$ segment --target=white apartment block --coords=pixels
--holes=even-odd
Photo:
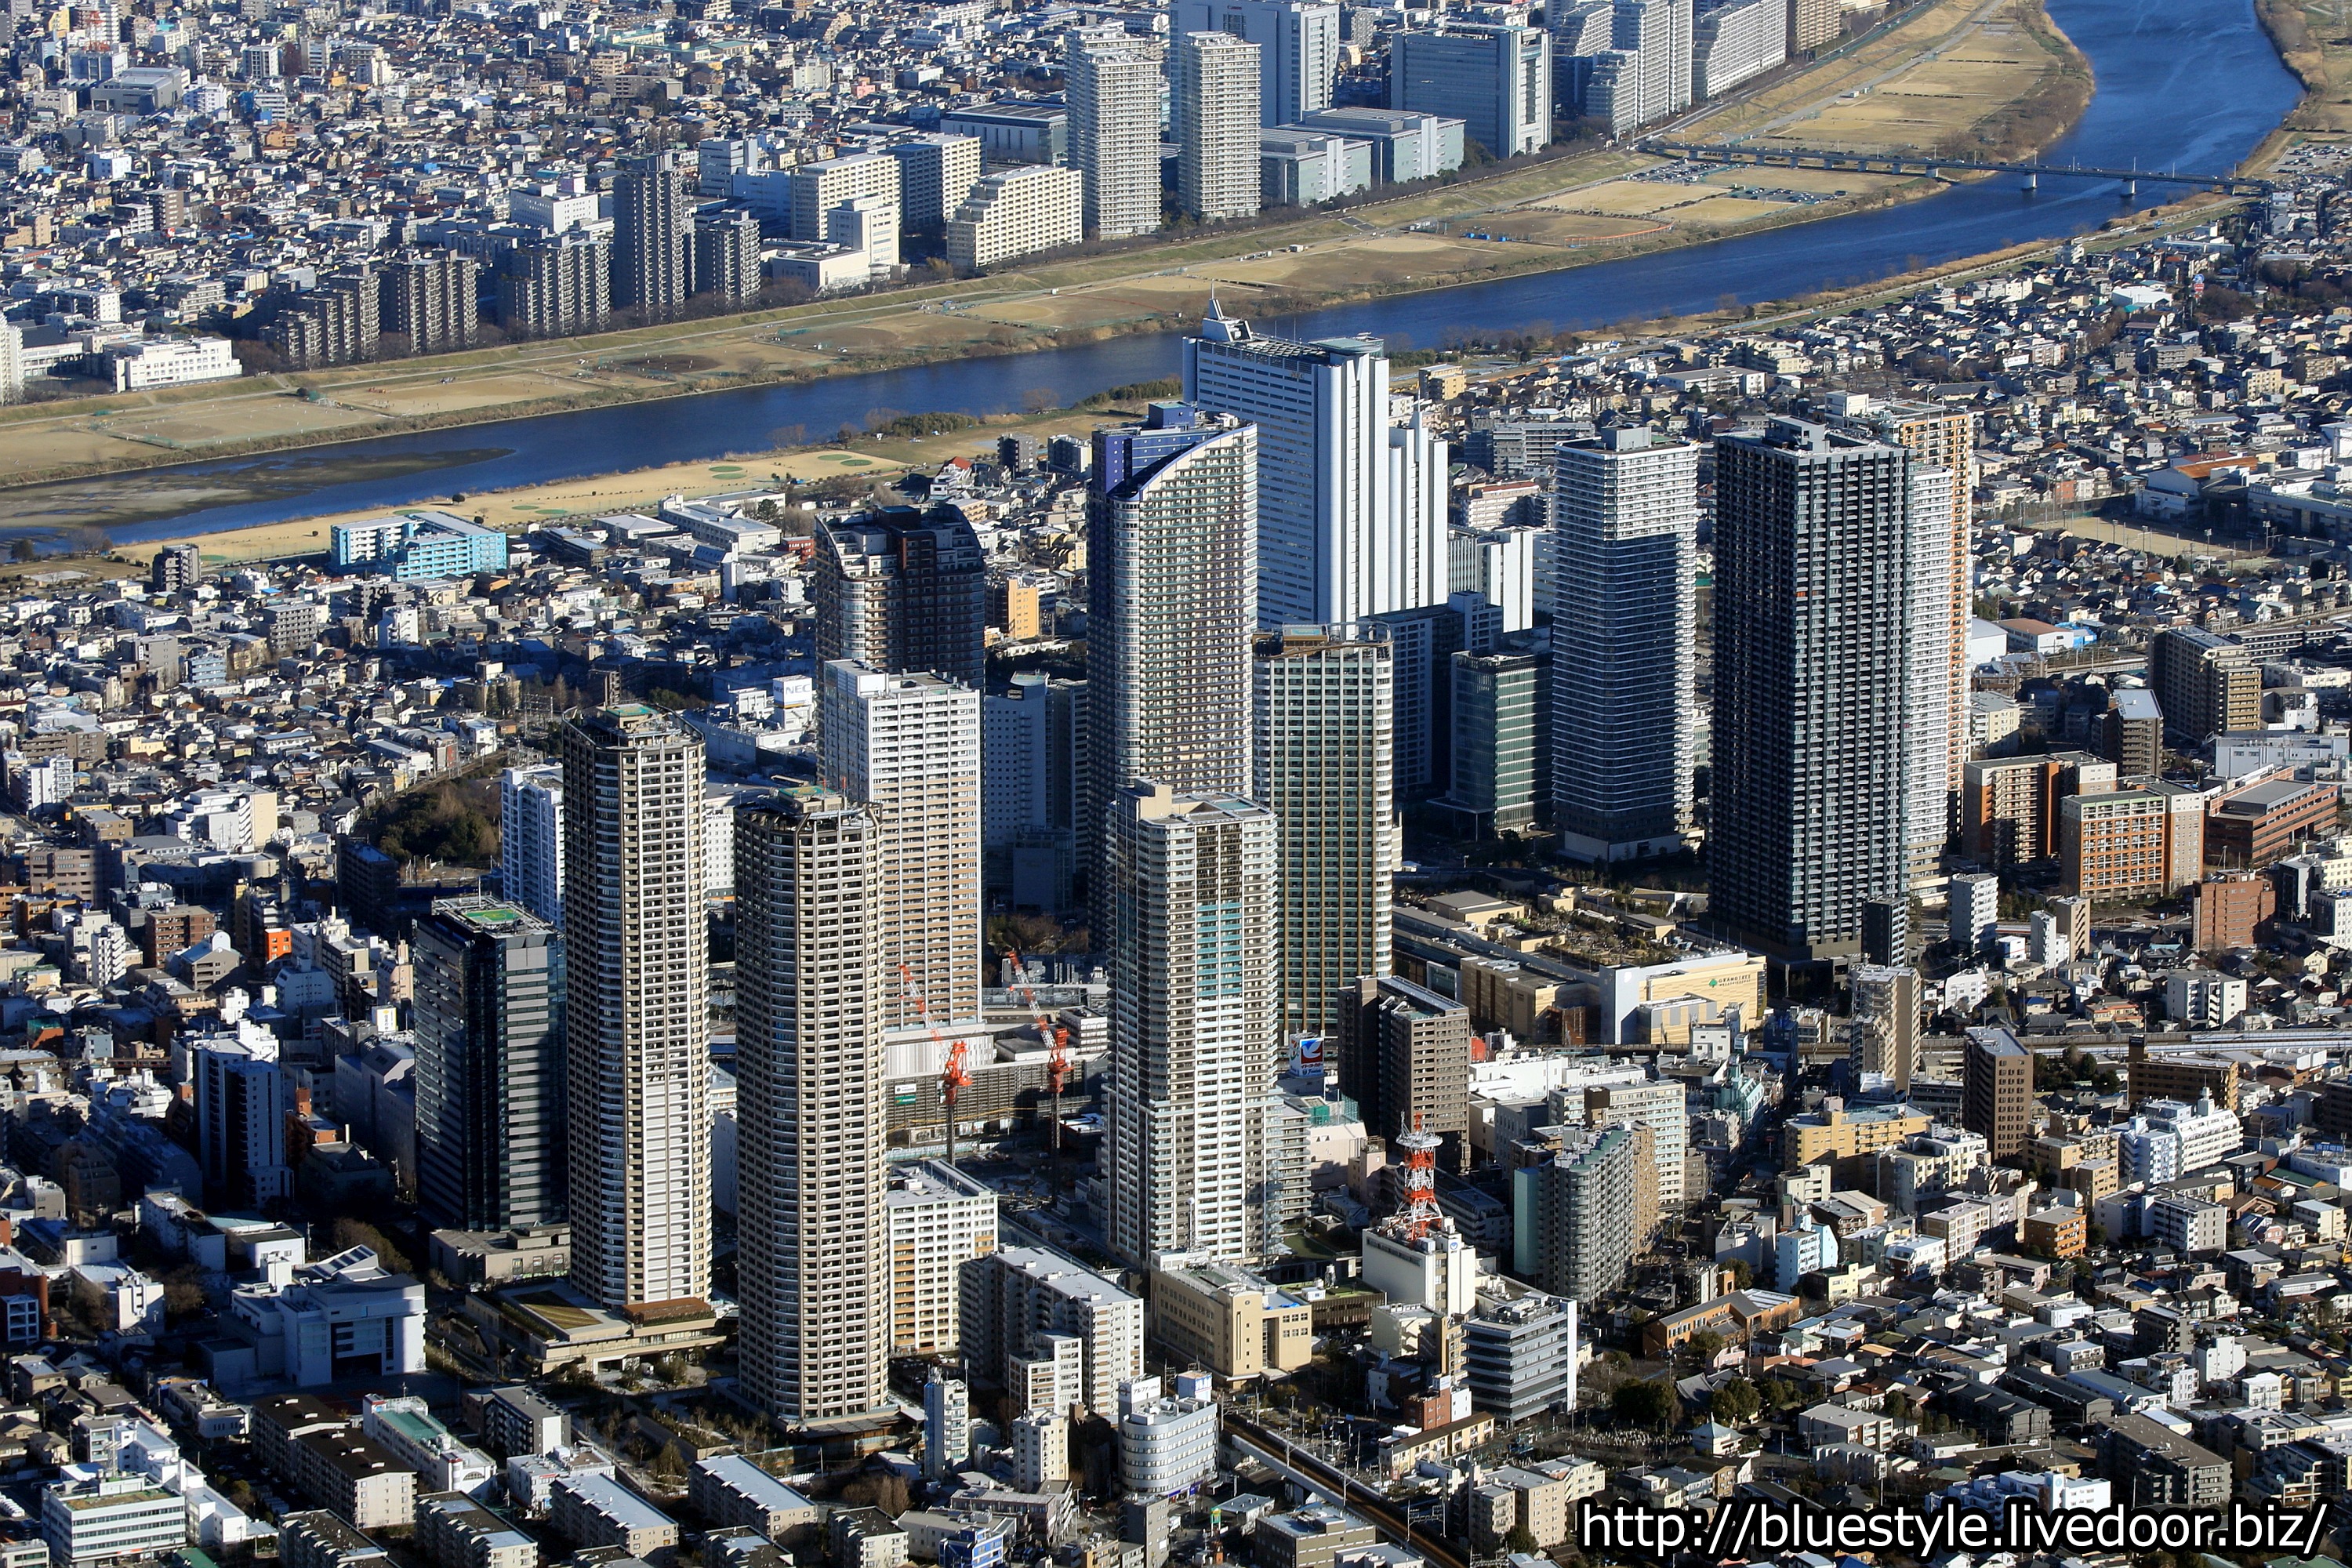
[[[552,925],[562,923],[562,772],[559,765],[544,764],[506,770],[501,773],[500,871],[505,896]]]
[[[1730,0],[1697,16],[1692,28],[1692,97],[1710,100],[1755,76],[1783,64],[1788,58],[1788,7],[1783,0]]]
[[[1178,200],[1185,211],[1205,222],[1248,216],[1259,211],[1259,48],[1220,30],[1182,34],[1176,41],[1172,56],[1172,111],[1179,149]]]
[[[959,268],[977,272],[1013,258],[1079,244],[1084,237],[1084,178],[1077,169],[1045,165],[1030,165],[1000,171],[979,179],[945,226],[948,259]]]
[[[1416,414],[1403,426],[1392,424],[1388,357],[1376,338],[1339,338],[1303,342],[1257,335],[1245,321],[1227,318],[1213,300],[1198,335],[1184,342],[1186,398],[1204,409],[1233,416],[1256,426],[1258,617],[1261,626],[1352,622],[1371,615],[1444,603],[1447,595],[1448,563],[1444,492],[1448,450]]]
[[[843,205],[862,197],[883,197],[895,212],[901,201],[901,166],[899,161],[883,153],[823,160],[791,170],[792,239],[803,241],[829,239],[827,215]]]
[[[1257,112],[1265,127],[1286,125],[1329,107],[1342,45],[1340,7],[1328,0],[1175,0],[1171,11],[1171,32],[1176,36],[1221,30],[1256,47],[1261,76]]]
[[[969,135],[929,134],[893,143],[887,151],[899,165],[899,206],[906,229],[936,233],[964,202],[982,174],[982,157],[980,139]]]
[[[796,1423],[863,1414],[886,1405],[892,1324],[886,1197],[887,1109],[883,1100],[882,1016],[888,1003],[882,889],[893,874],[884,856],[887,837],[873,809],[826,791],[803,788],[744,809],[737,828],[739,1169],[739,1355],[745,1389],[765,1408]]]
[[[1145,1303],[1115,1282],[1063,1254],[1044,1248],[1009,1247],[968,1265],[963,1273],[963,1354],[965,1364],[987,1373],[1008,1389],[1039,1394],[1042,1384],[1100,1413],[1114,1410],[1120,1383],[1142,1375],[1146,1326]],[[1057,1374],[1041,1378],[1024,1376],[1026,1369],[1051,1366]],[[1074,1376],[1057,1375],[1074,1356],[1079,1366]],[[1057,1396],[1054,1407],[1067,1410]]]
[[[931,674],[883,675],[848,659],[827,662],[818,688],[821,763],[827,786],[872,806],[882,829],[880,907],[887,1026],[961,1021],[980,1017],[982,932],[981,749],[980,694]]]
[[[568,1145],[572,1281],[606,1308],[702,1296],[709,1290],[710,1199],[703,745],[689,729],[647,707],[630,705],[600,710],[562,726],[555,742],[563,770],[564,824]]]
[[[1108,906],[1113,910],[1109,1110],[1102,1163],[1108,1206],[1105,1236],[1115,1253],[1141,1265],[1165,1251],[1200,1251],[1225,1260],[1254,1257],[1257,1234],[1251,1112],[1272,1081],[1277,1049],[1279,828],[1272,811],[1235,795],[1181,794],[1163,784],[1142,781],[1121,792],[1107,826]]]
[[[1074,29],[1067,35],[1065,56],[1070,161],[1084,177],[1085,226],[1089,237],[1116,238],[1152,233],[1160,223],[1160,129],[1161,46],[1158,41],[1129,35],[1112,25]]]
[[[997,1231],[997,1202],[994,1191],[940,1162],[923,1162],[892,1171],[885,1198],[891,1282],[893,1355],[951,1355],[959,1349],[962,1270],[967,1264],[995,1250]]]

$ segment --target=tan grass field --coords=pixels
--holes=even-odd
[[[1678,225],[1692,224],[1719,227],[1736,227],[1793,210],[1793,204],[1718,195],[1675,209],[1666,216]]]

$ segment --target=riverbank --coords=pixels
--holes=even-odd
[[[668,495],[705,496],[790,480],[802,483],[849,474],[878,480],[984,448],[1002,434],[1024,433],[1042,440],[1057,434],[1081,434],[1120,413],[1100,406],[1000,416],[982,427],[927,440],[877,440],[755,454],[731,459],[684,462],[447,498],[440,502],[492,526],[519,531],[530,525],[652,509]],[[1685,338],[1728,331],[1786,326],[1902,297],[1928,287],[1998,273],[2048,258],[2056,245],[2036,242],[1792,302],[1767,315],[1749,316],[1746,310],[1657,318],[1644,325],[1654,336]],[[167,544],[194,544],[211,565],[322,555],[334,523],[383,514],[377,507],[123,546],[115,553],[140,566]],[[2158,211],[2089,241],[2095,249],[2143,243],[2154,235],[2196,226],[2230,202],[2205,195]],[[1517,367],[1494,358],[1486,368],[1498,373]]]
[[[1870,210],[1943,189],[1939,183],[1811,171],[1679,170],[1624,149],[1606,149],[1297,222],[1051,264],[1009,275],[603,337],[186,389],[100,405],[37,405],[0,411],[0,483],[17,486],[333,444],[739,388],[813,384],[821,379],[1180,330],[1195,320],[1213,291],[1257,319],[1643,256]],[[2035,0],[1936,0],[1883,35],[1771,84],[1758,99],[1815,144],[1884,151],[1853,119],[1852,105],[1868,97],[1883,123],[1943,142],[1960,122],[1988,126],[2020,104],[2063,97],[2071,68],[2039,40],[2058,34]],[[1003,412],[1028,405],[1017,369],[1008,369]],[[795,447],[832,432],[784,426],[773,445]]]

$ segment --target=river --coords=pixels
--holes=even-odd
[[[1032,389],[1048,389],[1065,405],[1107,387],[1175,374],[1179,351],[1174,335],[1147,335],[1015,356],[985,358],[373,439],[320,449],[147,470],[131,482],[152,484],[160,474],[242,474],[263,484],[271,499],[195,510],[110,531],[123,542],[214,531],[330,512],[443,502],[453,493],[502,489],[763,449],[778,428],[797,426],[818,437],[877,408],[994,413],[1019,408]],[[1364,332],[1385,337],[1393,349],[1441,346],[1453,330],[1521,329],[1538,321],[1559,330],[1710,309],[1727,295],[1743,303],[1780,299],[1989,252],[2007,245],[2087,232],[2129,205],[2116,184],[2053,179],[2030,194],[2013,177],[1996,176],[1911,203],[1673,251],[1264,321],[1261,329],[1297,338]],[[2049,0],[2050,16],[2094,63],[2097,89],[2079,125],[2047,153],[2045,161],[2108,167],[2231,169],[2278,125],[2299,94],[2245,0]],[[115,482],[103,478],[58,488],[82,500]],[[349,480],[354,462],[408,471]]]

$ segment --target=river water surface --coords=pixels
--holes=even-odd
[[[503,489],[766,448],[779,427],[798,426],[817,438],[878,408],[989,414],[1020,408],[1031,389],[1049,389],[1065,405],[1107,387],[1175,374],[1180,340],[1166,334],[1121,338],[1094,344],[553,415],[343,444],[328,448],[189,465],[56,487],[79,499],[171,475],[243,475],[272,492],[269,500],[219,506],[110,530],[118,541],[165,538],[346,510],[446,502],[453,492]],[[1325,310],[1257,324],[1293,338],[1365,333],[1387,337],[1392,349],[1440,346],[1453,330],[1517,330],[1542,321],[1556,331],[1713,308],[1727,295],[1743,303],[1781,299],[1991,251],[2006,245],[2084,233],[2130,206],[2117,184],[2053,178],[2030,194],[2011,176],[1996,176],[1911,203],[1639,258]],[[2094,63],[2096,90],[2080,123],[2045,154],[2046,162],[2112,168],[2231,170],[2275,128],[2299,94],[2245,0],[2048,0],[2051,16]],[[355,462],[375,471],[364,479],[347,479]]]

